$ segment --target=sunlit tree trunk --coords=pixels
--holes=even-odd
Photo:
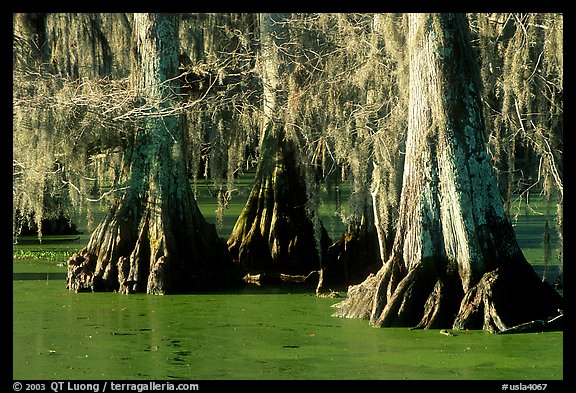
[[[557,315],[562,299],[550,286],[542,282],[524,257],[517,243],[513,229],[504,212],[486,146],[486,137],[481,108],[479,74],[475,57],[470,45],[467,19],[461,14],[410,14],[409,19],[409,39],[408,44],[410,75],[409,121],[399,215],[391,256],[380,271],[360,284],[349,288],[348,298],[337,305],[337,316],[368,318],[374,326],[414,326],[425,328],[483,329],[493,331],[501,331],[524,322],[545,319]]]
[[[67,285],[70,290],[83,291],[89,290],[96,291],[117,290],[123,293],[142,291],[158,294],[209,288],[226,280],[228,255],[224,241],[218,237],[214,226],[205,221],[193,197],[186,175],[182,119],[177,115],[166,114],[178,92],[178,18],[172,15],[150,14],[134,14],[136,54],[133,72],[133,85],[138,99],[147,109],[134,137],[133,146],[127,155],[128,190],[112,207],[104,219],[94,231],[87,247],[69,259]]]
[[[233,258],[247,271],[295,274],[303,274],[320,269],[321,249],[329,244],[328,236],[321,224],[314,225],[307,211],[307,189],[304,173],[297,159],[294,142],[285,132],[286,111],[288,106],[289,88],[280,81],[289,71],[289,61],[282,53],[282,48],[288,37],[287,14],[260,14],[263,97],[263,121],[259,147],[260,156],[254,184],[245,206],[238,219],[228,241],[228,246]]]

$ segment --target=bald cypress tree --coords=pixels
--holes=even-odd
[[[511,224],[505,214],[486,146],[484,119],[482,114],[480,73],[470,44],[468,24],[465,16],[460,14],[410,14],[408,18],[409,96],[408,132],[398,222],[391,256],[380,270],[360,284],[349,288],[347,299],[336,305],[336,316],[368,318],[374,326],[410,326],[503,331],[513,326],[534,320],[545,320],[556,315],[562,304],[561,296],[540,279],[526,260],[518,244]]]
[[[298,160],[298,143],[286,130],[288,102],[291,88],[281,82],[293,71],[290,66],[291,62],[284,54],[289,37],[288,23],[289,15],[283,14],[260,14],[260,21],[262,64],[263,104],[263,117],[259,143],[259,160],[253,186],[245,206],[238,219],[228,241],[228,246],[232,256],[244,270],[253,272],[280,273],[295,275],[307,274],[321,269],[322,249],[326,248],[329,242],[327,232],[319,221],[314,221],[314,214],[310,214],[308,207],[308,195],[305,172]]]
[[[172,15],[150,14],[134,14],[135,52],[131,82],[144,113],[137,125],[132,144],[125,158],[125,169],[128,174],[126,190],[113,205],[106,216],[93,233],[87,246],[68,260],[68,288],[77,291],[117,290],[124,293],[139,291],[160,294],[209,288],[225,281],[228,256],[224,242],[218,237],[214,225],[205,221],[192,194],[187,178],[182,120],[180,115],[170,113],[179,90],[178,71],[179,62],[178,39],[178,18]]]

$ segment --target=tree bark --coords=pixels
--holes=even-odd
[[[372,210],[372,206],[366,205],[365,210],[358,223],[349,227],[339,240],[330,245],[327,251],[327,261],[325,264],[324,285],[332,287],[358,284],[364,280],[370,275],[378,271],[382,265],[382,259],[386,252],[385,240],[379,241],[386,238],[384,233],[379,233],[375,224]]]
[[[285,133],[283,112],[287,109],[289,91],[281,82],[281,76],[290,71],[284,68],[291,63],[282,58],[281,48],[288,38],[288,30],[286,24],[287,14],[260,14],[263,96],[263,124],[259,146],[260,155],[254,184],[246,204],[237,221],[228,241],[228,248],[233,258],[243,270],[255,273],[270,272],[292,274],[306,274],[320,269],[323,252],[331,242],[322,224],[308,213],[307,189],[304,172],[298,167],[295,143]]]
[[[352,193],[356,199],[351,203],[360,207],[355,212],[353,222],[349,224],[347,229],[340,239],[330,246],[328,250],[328,259],[324,278],[327,285],[347,285],[360,283],[371,274],[378,271],[387,257],[390,244],[388,228],[383,224],[387,210],[382,204],[387,202],[378,197],[385,193],[379,194],[380,187],[382,183],[378,164],[375,160],[374,154],[376,139],[372,133],[357,131],[362,138],[369,139],[370,143],[366,144],[360,143],[355,148],[359,150],[357,159],[359,164],[354,175],[353,189]],[[371,86],[366,95],[366,107],[374,107],[374,98],[376,94]],[[378,129],[376,118],[370,118],[368,129]],[[374,112],[371,117],[377,117]]]
[[[279,272],[293,274],[305,274],[321,268],[319,252],[321,248],[326,249],[330,241],[324,226],[320,227],[320,244],[316,244],[318,238],[315,227],[306,210],[306,189],[294,160],[293,152],[287,147],[269,147],[262,151],[262,155],[272,155],[274,159],[274,166],[259,165],[256,175],[256,180],[247,202],[236,223],[228,241],[229,250],[232,256],[243,269],[255,272]]]
[[[470,43],[466,16],[459,14],[410,14],[408,39],[410,83],[409,119],[399,217],[391,256],[378,273],[357,286],[350,286],[347,299],[336,305],[335,316],[366,318],[375,326],[409,326],[425,328],[483,329],[491,331],[500,331],[527,321],[550,318],[562,307],[562,297],[547,284],[541,281],[524,257],[517,243],[513,228],[504,212],[486,146],[486,140],[480,96],[479,72]]]
[[[67,289],[78,291],[118,291],[124,293],[144,291],[156,294],[212,288],[227,281],[231,273],[225,242],[218,237],[215,226],[205,221],[193,197],[186,174],[181,117],[174,115],[164,115],[159,112],[170,107],[178,92],[178,19],[172,15],[150,14],[135,14],[136,56],[133,73],[133,83],[140,101],[149,109],[136,132],[131,151],[127,153],[128,189],[121,199],[116,202],[93,233],[87,246],[68,260]]]

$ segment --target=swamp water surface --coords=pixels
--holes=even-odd
[[[333,318],[331,305],[342,299],[318,298],[312,293],[294,292],[278,289],[247,289],[226,293],[155,296],[136,294],[128,296],[116,293],[76,293],[66,290],[64,280],[13,280],[13,379],[182,379],[186,380],[247,379],[255,380],[272,379],[376,379],[387,380],[420,379],[450,380],[455,379],[499,379],[550,380],[563,378],[563,332],[507,335],[497,335],[479,331],[455,331],[453,337],[441,335],[438,330],[411,330],[404,328],[371,328],[365,320]]]
[[[13,274],[13,379],[81,380],[91,379],[226,380],[360,380],[559,380],[563,379],[563,332],[497,335],[479,331],[455,331],[454,337],[444,336],[437,330],[410,330],[406,328],[372,328],[365,320],[334,318],[330,306],[342,299],[318,298],[311,292],[254,287],[229,293],[155,296],[143,294],[122,295],[115,293],[74,293],[65,289],[66,258],[88,242],[89,231],[81,224],[84,233],[72,243],[48,238],[40,245],[33,239],[24,239],[14,247]],[[543,266],[542,232],[544,216],[528,211],[519,215],[516,230],[519,242],[528,259],[541,270]],[[245,200],[245,195],[237,198],[220,229],[222,237],[227,238]],[[200,205],[208,220],[216,223],[214,199],[204,195]],[[326,213],[324,220],[334,239],[344,228]],[[537,199],[531,205],[542,211]],[[556,245],[556,234],[552,232],[552,244]],[[104,210],[94,217],[98,223]]]

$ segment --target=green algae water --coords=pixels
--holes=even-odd
[[[143,294],[124,295],[116,293],[76,293],[66,290],[63,280],[13,280],[13,379],[79,380],[94,379],[219,380],[322,380],[335,379],[418,380],[477,380],[484,379],[563,380],[563,332],[551,332],[532,334],[496,335],[481,331],[455,331],[453,337],[441,335],[438,330],[411,330],[404,328],[372,328],[365,320],[333,318],[331,305],[342,299],[318,298],[312,293],[292,292],[282,289],[246,289],[225,293],[156,296]]]
[[[146,380],[369,380],[563,380],[563,332],[549,332],[536,334],[495,335],[480,331],[456,332],[454,338],[441,335],[438,330],[411,330],[403,328],[372,328],[365,320],[334,318],[330,306],[342,299],[318,298],[311,293],[278,289],[247,289],[229,293],[155,296],[146,294],[88,293],[79,294],[65,290],[66,259],[88,242],[89,232],[82,223],[83,233],[78,240],[45,237],[41,245],[34,239],[23,238],[13,251],[13,379],[80,380],[142,379]],[[542,233],[543,217],[530,212],[518,217],[516,231],[520,245],[533,266],[543,265]],[[221,237],[228,236],[247,194],[243,194],[227,213],[219,230]],[[216,203],[205,194],[199,206],[208,220],[215,223]],[[335,239],[343,230],[342,224],[326,216],[323,220]],[[99,210],[95,222],[105,213]],[[553,232],[552,240],[555,247],[556,237]]]

